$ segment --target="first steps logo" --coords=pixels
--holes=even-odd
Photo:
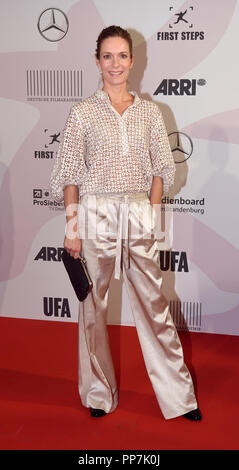
[[[45,139],[45,141],[44,150],[35,150],[33,155],[35,160],[41,161],[45,161],[50,160],[54,158],[54,150],[50,150],[53,148],[57,146],[59,147],[60,142],[59,138],[61,133],[59,132],[49,131],[48,129],[44,129]]]
[[[198,41],[204,40],[205,36],[205,32],[201,30],[199,31],[193,29],[194,25],[193,21],[194,21],[195,17],[194,13],[194,6],[190,6],[184,10],[175,12],[175,7],[171,6],[169,8],[170,13],[174,13],[173,14],[169,21],[168,27],[169,31],[163,31],[157,32],[157,40],[164,41],[180,40],[185,41],[185,40]],[[184,31],[177,31],[178,28],[183,25]]]

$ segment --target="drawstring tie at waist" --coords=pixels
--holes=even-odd
[[[116,253],[115,266],[115,272],[114,279],[120,279],[121,264],[122,256],[122,239],[125,238],[125,256],[126,266],[128,270],[130,266],[129,247],[129,203],[132,201],[142,200],[148,198],[147,192],[141,192],[139,193],[119,193],[101,194],[96,194],[96,198],[97,196],[101,197],[119,202],[119,215],[117,231]]]

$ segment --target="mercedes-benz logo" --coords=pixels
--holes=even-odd
[[[47,40],[53,42],[59,41],[64,38],[67,33],[69,26],[68,18],[63,11],[57,8],[48,8],[42,12],[38,20],[38,29],[41,35]]]
[[[175,163],[182,163],[189,159],[193,152],[193,143],[190,137],[186,134],[182,132],[173,132],[168,135],[171,148],[174,158]]]

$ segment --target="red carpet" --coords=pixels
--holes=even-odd
[[[109,332],[119,389],[119,406],[115,412],[99,419],[92,418],[88,410],[81,405],[77,387],[77,324],[73,323],[1,318],[1,348],[0,361],[1,365],[0,410],[0,448],[5,450],[16,449],[89,449],[136,449],[160,450],[167,449],[238,449],[238,421],[239,417],[238,396],[239,377],[238,366],[239,338],[235,336],[217,335],[198,333],[179,333],[184,349],[185,360],[192,375],[203,418],[201,422],[191,422],[182,417],[166,421],[162,416],[146,371],[135,328],[129,327],[109,326]]]

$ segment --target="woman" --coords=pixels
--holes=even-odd
[[[51,177],[50,186],[53,197],[60,202],[63,198],[66,209],[67,227],[64,243],[65,249],[76,259],[80,253],[87,259],[87,265],[94,288],[80,305],[79,324],[79,392],[83,406],[88,407],[92,416],[99,417],[114,411],[118,404],[118,391],[110,349],[106,321],[109,284],[115,267],[115,279],[120,279],[120,267],[126,285],[147,370],[159,404],[165,419],[181,416],[196,421],[201,419],[190,374],[184,362],[181,344],[169,311],[168,304],[161,291],[162,278],[157,259],[157,240],[153,235],[156,219],[155,205],[160,204],[162,195],[167,193],[174,180],[175,168],[162,116],[156,104],[140,98],[136,92],[127,92],[127,80],[134,63],[131,37],[127,31],[117,26],[110,26],[102,31],[97,39],[96,64],[102,74],[103,88],[97,90],[93,95],[72,107],[68,118]],[[77,218],[78,201],[80,210]]]

